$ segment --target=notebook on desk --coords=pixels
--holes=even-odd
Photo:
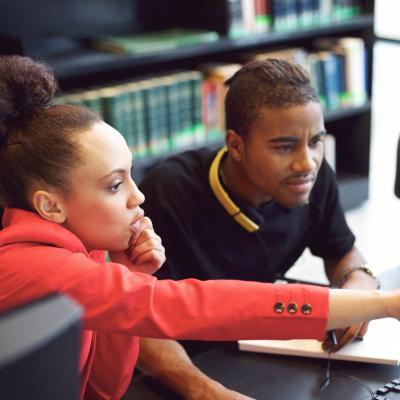
[[[331,359],[393,365],[400,365],[400,322],[393,318],[385,318],[370,322],[368,331],[363,340],[355,340],[338,351],[331,354]],[[328,353],[322,349],[321,342],[309,339],[303,340],[242,340],[238,342],[240,350],[264,353],[307,357],[324,358],[328,358]]]

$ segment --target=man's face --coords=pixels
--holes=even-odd
[[[71,181],[71,192],[63,200],[63,206],[66,212],[65,226],[82,240],[88,250],[99,249],[105,249],[119,251],[126,249],[132,236],[139,227],[143,212],[139,206],[143,203],[144,197],[132,180],[130,175],[132,162],[131,153],[123,137],[114,129],[105,123],[101,122],[95,124],[86,132],[80,135],[79,143],[84,164],[72,172]]]
[[[248,135],[243,141],[243,148],[241,162],[244,174],[243,175],[248,182],[241,187],[247,188],[247,197],[251,199],[252,203],[258,206],[269,201],[273,200],[288,208],[298,207],[307,203],[323,159],[323,139],[325,131],[321,106],[315,102],[310,102],[306,105],[294,106],[284,109],[263,109],[258,119],[251,127]]]

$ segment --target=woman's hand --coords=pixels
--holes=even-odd
[[[141,222],[140,228],[137,234],[132,236],[130,245],[125,252],[108,252],[112,261],[126,265],[131,271],[147,273],[152,274],[158,270],[165,261],[165,250],[162,244],[161,239],[155,232],[151,221],[148,217],[144,217]]]

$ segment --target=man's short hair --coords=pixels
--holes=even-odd
[[[229,79],[225,83],[228,88],[227,94],[225,100],[226,128],[231,129],[243,136],[247,135],[251,126],[257,119],[260,113],[263,108],[287,108],[293,106],[306,104],[310,102],[319,102],[316,92],[311,85],[310,77],[306,70],[298,64],[282,59],[272,59],[250,62],[244,66]]]

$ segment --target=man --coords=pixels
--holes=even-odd
[[[346,288],[376,288],[377,282],[354,245],[355,238],[347,225],[338,197],[338,191],[333,172],[323,158],[323,142],[325,131],[322,109],[307,73],[299,66],[283,60],[269,59],[265,61],[249,63],[227,81],[228,90],[226,98],[226,148],[216,151],[205,149],[187,152],[172,158],[153,169],[140,186],[146,197],[145,212],[152,220],[156,231],[162,238],[166,250],[167,262],[157,275],[161,278],[236,279],[272,282],[287,271],[308,246],[313,254],[323,258],[327,275],[331,283]],[[145,372],[171,387],[185,399],[249,399],[245,395],[229,390],[206,376],[192,364],[184,349],[177,342],[151,339],[142,339],[140,363]],[[365,335],[366,325],[349,327],[346,331],[338,332],[340,347],[353,338]]]

